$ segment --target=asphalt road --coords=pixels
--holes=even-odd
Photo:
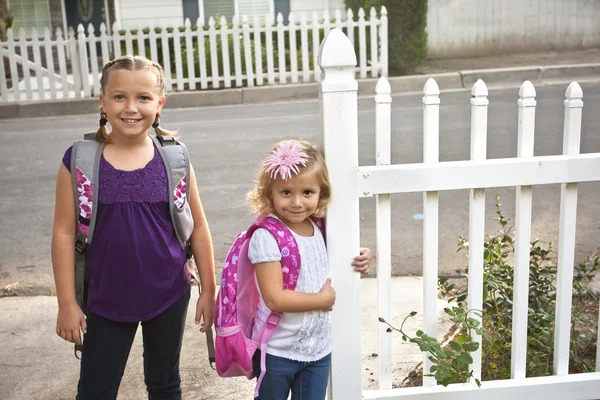
[[[217,261],[221,263],[235,235],[252,221],[245,202],[245,194],[251,187],[255,172],[272,143],[285,138],[300,137],[321,143],[318,101],[169,110],[168,102],[160,122],[166,129],[179,129],[181,139],[187,144],[197,174],[200,191],[213,236]],[[53,289],[50,255],[50,247],[54,200],[55,178],[64,152],[74,140],[96,128],[98,115],[2,120],[0,155],[0,222],[0,290],[10,284],[18,282],[24,293],[50,294]],[[422,268],[422,194],[392,195],[393,275],[420,275]],[[440,123],[440,161],[462,160],[470,158],[470,91],[462,90],[441,94]],[[392,136],[392,163],[422,162],[422,106],[420,94],[407,94],[393,97]],[[458,235],[468,235],[468,190],[440,193],[440,272],[451,275],[455,269],[466,265],[466,253],[456,253]],[[518,87],[490,89],[490,98],[487,154],[488,158],[515,157],[517,142],[517,109]],[[567,83],[537,87],[535,155],[560,154],[562,150],[563,102]],[[600,246],[600,183],[580,184],[577,223],[576,261],[581,261]],[[534,200],[532,237],[557,244],[560,185],[547,185],[534,187]],[[584,102],[581,153],[600,152],[600,82],[582,83]],[[359,165],[374,165],[374,104],[372,96],[359,99]],[[491,235],[500,227],[494,221],[496,191],[501,197],[502,209],[510,219],[514,216],[514,188],[487,191],[486,228]],[[362,199],[361,204],[361,244],[375,249],[374,199]]]

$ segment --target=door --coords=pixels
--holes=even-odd
[[[68,27],[72,27],[76,31],[79,24],[83,25],[87,34],[88,25],[91,23],[94,27],[94,28],[97,33],[102,22],[103,0],[64,0]]]
[[[284,24],[288,24],[288,18],[290,11],[290,0],[274,0],[275,22],[277,17],[278,13],[281,13],[284,19]]]

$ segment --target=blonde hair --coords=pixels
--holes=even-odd
[[[165,77],[163,68],[158,64],[144,57],[139,56],[125,55],[108,62],[104,65],[100,80],[100,90],[102,95],[105,95],[105,90],[111,71],[116,70],[123,70],[132,71],[147,70],[155,72],[157,80],[157,89],[160,97],[165,96]],[[109,131],[105,125],[101,125],[96,133],[95,138],[97,141],[106,143],[110,142]],[[161,128],[158,126],[154,128],[157,135],[164,136],[174,136],[177,132],[172,132]],[[107,120],[107,115],[101,107],[100,112],[100,118]],[[155,122],[159,122],[160,114],[156,114]]]
[[[292,146],[297,147],[308,156],[306,166],[300,166],[300,170],[299,174],[310,173],[314,173],[319,183],[320,189],[319,201],[314,215],[320,217],[324,217],[328,205],[331,200],[331,187],[328,174],[328,170],[322,152],[313,144],[304,140],[287,140],[276,143],[271,150],[274,150],[285,142],[289,142]],[[251,211],[258,214],[265,215],[274,212],[274,207],[271,195],[274,180],[269,173],[266,172],[266,167],[262,164],[255,183],[255,188],[246,194],[249,202]]]

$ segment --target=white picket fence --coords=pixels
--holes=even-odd
[[[80,25],[76,34],[71,28],[66,36],[58,28],[54,39],[47,28],[40,37],[35,30],[29,39],[22,29],[17,36],[9,28],[7,42],[0,42],[0,57],[9,60],[9,71],[5,71],[4,62],[0,62],[0,101],[13,101],[92,97],[100,94],[99,73],[106,62],[123,54],[141,54],[161,64],[165,70],[167,91],[175,91],[283,84],[314,81],[319,74],[317,59],[319,43],[333,27],[345,31],[360,55],[359,65],[355,69],[355,76],[361,78],[387,76],[388,61],[387,50],[387,10],[383,6],[379,13],[372,7],[367,18],[363,9],[359,9],[357,20],[350,9],[344,15],[338,10],[332,18],[326,10],[321,19],[315,14],[309,23],[305,14],[289,14],[289,23],[284,26],[282,14],[278,14],[276,23],[269,13],[265,18],[253,17],[253,25],[245,15],[240,22],[236,16],[230,24],[223,16],[218,23],[211,17],[206,28],[197,29],[186,19],[184,29],[152,29],[148,31],[120,31],[115,24],[110,36],[104,23],[96,33],[91,25],[86,30]]]
[[[518,150],[515,158],[486,160],[488,89],[481,79],[473,85],[471,103],[471,159],[463,161],[439,162],[439,89],[435,80],[429,79],[424,87],[423,108],[424,155],[422,163],[390,165],[391,115],[391,89],[386,77],[380,78],[376,88],[376,158],[374,166],[358,166],[357,82],[354,77],[355,53],[347,37],[340,30],[333,30],[325,40],[319,58],[323,73],[318,85],[326,158],[335,195],[328,211],[327,241],[332,280],[336,286],[336,305],[332,314],[332,399],[339,400],[378,399],[445,400],[514,399],[596,399],[600,390],[600,372],[568,375],[578,182],[600,181],[600,153],[579,154],[583,93],[576,81],[566,89],[563,155],[534,156],[535,87],[528,80],[519,91]],[[371,317],[392,320],[391,299],[391,207],[390,194],[422,192],[424,213],[423,255],[424,332],[437,338],[438,224],[438,191],[470,189],[468,305],[472,309],[482,310],[485,188],[516,187],[516,234],[511,380],[485,381],[480,389],[474,383],[437,386],[433,378],[425,378],[423,387],[392,389],[391,336],[385,332],[386,326],[380,323],[379,348],[379,390],[363,390],[361,386],[361,330],[359,277],[349,268],[343,267],[359,247],[359,197],[376,196],[378,313]],[[532,203],[532,185],[562,184],[560,222],[553,376],[526,379],[529,258]],[[476,379],[481,379],[481,350],[473,355],[474,362],[470,367]],[[425,372],[431,364],[424,353]],[[596,371],[600,371],[599,356]]]

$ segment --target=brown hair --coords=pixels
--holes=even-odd
[[[331,187],[328,174],[328,170],[322,152],[313,144],[304,140],[286,140],[275,144],[271,150],[274,150],[285,142],[290,142],[292,146],[297,147],[308,156],[306,166],[300,166],[300,174],[307,173],[315,173],[320,186],[320,195],[318,204],[314,215],[320,217],[324,217],[328,205],[331,200]],[[264,215],[274,212],[274,207],[271,195],[274,180],[266,170],[265,166],[262,164],[257,176],[255,188],[247,193],[247,198],[250,204],[251,212]]]
[[[136,71],[145,69],[155,72],[157,79],[157,89],[160,97],[165,96],[165,77],[163,68],[158,64],[144,57],[138,56],[125,55],[117,58],[109,62],[104,65],[100,80],[100,86],[101,94],[104,95],[105,88],[107,84],[111,71],[116,70]],[[107,127],[102,124],[96,133],[95,139],[100,142],[108,143],[110,141],[109,134]],[[154,128],[157,135],[163,136],[174,136],[176,133],[161,128],[158,126]],[[107,120],[107,115],[101,107],[100,112],[100,118]],[[159,122],[160,114],[156,114],[155,122]]]

